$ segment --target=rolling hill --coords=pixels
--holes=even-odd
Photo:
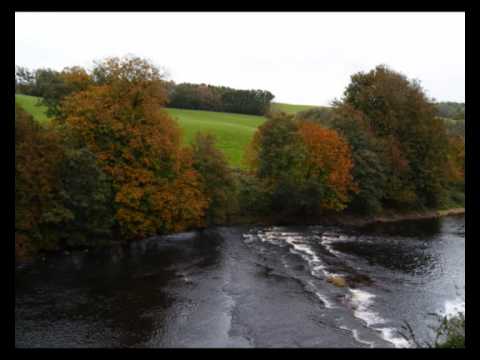
[[[272,103],[271,107],[272,111],[279,111],[291,114],[295,114],[295,113],[313,108],[318,106],[310,105],[301,105],[282,103]]]
[[[207,132],[213,134],[217,139],[217,145],[225,154],[231,165],[241,167],[244,150],[252,138],[257,127],[265,121],[265,117],[248,115],[183,109],[167,108],[166,111],[179,123],[184,135],[183,139],[185,143],[190,143],[194,138],[196,132]],[[21,95],[15,95],[15,101],[41,123],[47,122],[46,108],[38,103],[39,98],[31,96]]]
[[[15,102],[20,105],[23,109],[29,113],[37,120],[42,123],[46,123],[49,119],[46,114],[47,108],[39,103],[40,98],[32,96],[27,95],[23,95],[15,94]]]

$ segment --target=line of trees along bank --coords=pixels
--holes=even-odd
[[[137,58],[109,58],[97,64],[91,72],[78,67],[65,69],[47,104],[49,110],[55,117],[50,125],[40,126],[20,108],[16,108],[15,119],[16,134],[15,241],[17,255],[66,247],[97,246],[115,241],[129,241],[155,234],[174,232],[217,224],[226,224],[242,218],[256,219],[273,214],[286,217],[302,215],[319,216],[326,213],[347,210],[363,213],[380,212],[384,207],[407,208],[437,207],[445,204],[451,187],[463,189],[464,167],[464,142],[462,137],[448,135],[442,122],[436,120],[432,105],[417,84],[384,67],[378,67],[370,72],[355,74],[341,101],[337,101],[328,116],[321,112],[308,117],[274,114],[259,128],[246,152],[247,170],[231,169],[210,135],[199,134],[191,146],[182,146],[180,129],[162,108],[167,102],[168,87],[155,67],[147,61]]]

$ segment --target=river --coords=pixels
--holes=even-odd
[[[348,347],[412,347],[399,333],[405,321],[409,323],[419,340],[429,340],[433,334],[428,325],[434,324],[434,317],[428,313],[453,313],[464,308],[465,280],[465,216],[452,216],[444,218],[369,225],[361,228],[325,226],[239,227],[221,227],[199,232],[152,238],[133,244],[130,248],[75,252],[68,255],[51,255],[17,267],[15,271],[15,347]],[[332,276],[342,276],[348,286],[338,287],[325,280]]]

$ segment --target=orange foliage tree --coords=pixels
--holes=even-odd
[[[345,208],[349,200],[349,192],[356,191],[352,176],[353,163],[349,144],[335,130],[324,128],[314,123],[301,121],[299,127],[299,132],[307,150],[306,165],[306,180],[313,179],[320,180],[325,188],[320,203],[321,208],[328,209],[341,210]]]
[[[315,214],[323,210],[339,210],[344,209],[350,200],[349,193],[356,190],[352,176],[353,163],[349,144],[335,130],[327,129],[316,123],[295,120],[286,114],[276,114],[258,129],[245,155],[246,161],[252,172],[262,182],[263,192],[269,200],[269,209],[289,213]]]
[[[122,235],[128,238],[138,238],[159,232],[178,231],[201,224],[208,202],[201,190],[201,179],[191,166],[191,154],[180,147],[180,131],[178,126],[161,107],[166,101],[166,95],[161,76],[158,69],[145,59],[129,58],[109,58],[97,64],[93,72],[94,83],[83,90],[66,97],[62,104],[62,113],[66,115],[57,122],[69,126],[96,156],[103,171],[112,177],[115,196],[116,219]]]

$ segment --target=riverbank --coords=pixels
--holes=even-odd
[[[333,213],[323,214],[322,216],[308,217],[274,215],[269,217],[263,217],[262,219],[244,218],[240,218],[230,222],[227,226],[244,225],[260,225],[264,226],[283,225],[314,225],[357,226],[361,227],[367,225],[377,223],[396,222],[400,221],[430,219],[453,215],[460,215],[465,213],[465,208],[453,208],[444,210],[410,211],[384,210],[381,214],[373,215],[361,215],[343,212],[339,213]]]
[[[280,225],[284,226],[295,225],[319,225],[350,226],[359,227],[371,224],[403,221],[408,220],[417,220],[437,218],[452,215],[460,215],[465,213],[465,208],[450,208],[452,209],[421,211],[414,211],[402,212],[391,210],[384,211],[382,214],[370,216],[363,216],[356,214],[348,214],[344,213],[336,214],[327,214],[321,217],[287,217],[273,216],[260,219],[250,218],[245,217],[233,219],[226,224],[217,224],[211,227],[222,226],[269,226]],[[21,264],[27,262],[38,256],[42,259],[47,255],[62,253],[68,256],[72,252],[95,250],[100,248],[81,247],[81,249],[73,248],[64,248],[51,251],[42,251],[36,255],[24,258],[16,258],[16,263]],[[103,248],[112,249],[124,247],[129,247],[138,241],[128,241],[126,242],[116,242],[100,247]],[[173,237],[181,237],[185,232],[177,233],[159,235],[151,237],[157,239],[160,237],[167,239]],[[195,233],[199,231],[208,230],[208,228],[202,229],[191,229],[189,233]]]
[[[335,219],[339,225],[362,226],[374,223],[381,223],[402,221],[409,220],[416,220],[437,218],[452,215],[460,215],[465,213],[465,208],[453,208],[451,209],[440,210],[420,211],[401,212],[395,211],[386,211],[380,215],[372,216],[361,216],[341,214]]]

